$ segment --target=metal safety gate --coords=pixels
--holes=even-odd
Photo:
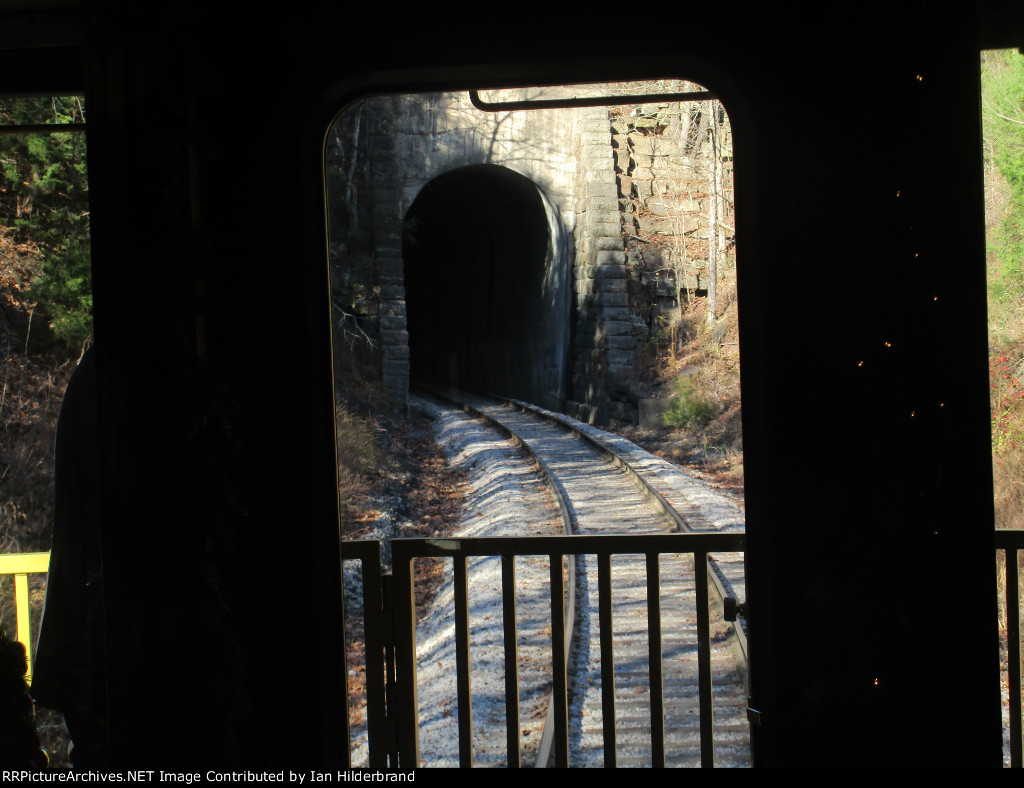
[[[391,541],[393,575],[381,574],[380,542],[372,541],[343,542],[342,558],[362,562],[365,638],[366,720],[370,768],[414,768],[420,764],[417,688],[416,619],[414,560],[421,558],[451,558],[454,571],[457,704],[460,766],[473,766],[473,726],[469,648],[469,602],[467,590],[467,561],[472,557],[500,557],[508,766],[521,767],[516,607],[516,556],[545,556],[549,557],[552,687],[546,731],[538,762],[557,766],[569,766],[569,715],[567,667],[573,628],[575,584],[572,557],[595,556],[598,568],[599,616],[604,765],[616,765],[615,664],[612,648],[611,556],[642,556],[646,563],[646,591],[651,750],[652,766],[665,765],[665,713],[663,696],[660,555],[693,555],[696,600],[709,600],[709,590],[725,601],[726,619],[735,621],[735,599],[723,599],[721,585],[708,565],[708,554],[742,553],[746,541],[743,534],[673,534],[658,535],[556,536],[502,538],[398,539]],[[701,766],[714,766],[714,741],[709,606],[696,604]]]

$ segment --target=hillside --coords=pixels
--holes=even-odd
[[[0,553],[48,551],[51,541],[54,503],[53,454],[57,418],[64,392],[79,355],[78,351],[61,344],[39,347],[32,343],[29,326],[35,323],[31,303],[20,299],[19,279],[26,269],[26,250],[13,249],[8,236],[0,235],[0,388]],[[49,710],[37,709],[37,726],[54,765],[69,765],[65,757],[69,740],[61,716]],[[4,575],[0,579],[0,627],[10,634],[16,631],[13,603],[13,578]],[[31,614],[35,622],[40,621],[45,593],[45,576],[35,575],[30,577]],[[31,329],[38,334],[42,321]]]

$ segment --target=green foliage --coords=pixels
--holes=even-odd
[[[704,427],[713,420],[717,414],[717,407],[711,399],[701,394],[690,377],[680,376],[676,381],[674,394],[669,408],[664,415],[665,425],[678,429],[692,427]]]
[[[48,134],[4,135],[0,138],[0,162],[2,169],[0,180],[0,222],[18,228],[20,241],[30,240],[45,247],[72,246],[88,235],[88,185],[84,134],[69,132]],[[51,98],[0,99],[0,123],[7,124],[84,122],[82,103],[77,97]]]
[[[30,296],[41,304],[50,320],[50,327],[56,337],[71,346],[82,345],[91,334],[92,322],[91,260],[89,247],[85,244],[80,244],[70,249],[46,256],[43,261],[42,270],[30,288]]]
[[[997,165],[1004,174],[1017,198],[1024,198],[1024,55],[1012,50],[985,52],[982,62],[982,94],[987,136],[993,148]]]
[[[55,335],[70,345],[83,343],[90,333],[92,299],[89,242],[88,180],[84,133],[76,132],[58,132],[49,134],[0,135],[0,224],[13,229],[15,241],[32,245],[40,250],[34,270],[29,272],[31,281],[30,295],[49,319]],[[0,99],[0,123],[5,125],[81,123],[85,120],[82,100],[76,97],[37,97],[16,99]]]
[[[986,145],[995,165],[1006,180],[1010,190],[1010,202],[991,241],[992,249],[998,268],[990,274],[990,294],[997,302],[1024,294],[1024,56],[1013,50],[985,52],[982,59],[982,95],[984,128]]]

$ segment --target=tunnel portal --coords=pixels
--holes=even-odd
[[[553,409],[563,404],[568,395],[571,293],[571,253],[568,237],[554,208],[533,181],[506,168],[493,165],[469,165],[445,173],[426,184],[409,209],[402,229],[411,379],[522,398]]]

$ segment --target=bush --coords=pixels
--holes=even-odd
[[[44,256],[41,273],[34,279],[30,289],[30,297],[36,300],[49,319],[49,325],[54,335],[71,346],[80,346],[90,337],[92,329],[92,316],[91,261],[88,241],[62,251]]]
[[[354,507],[357,500],[366,497],[372,488],[371,478],[388,464],[389,458],[386,452],[379,444],[377,436],[382,430],[373,420],[354,413],[344,404],[338,404],[336,411],[336,421],[340,503],[346,509]]]
[[[679,429],[705,426],[713,420],[717,414],[717,406],[711,399],[703,395],[698,391],[691,378],[680,376],[676,382],[671,404],[664,416],[664,421],[667,426]]]

